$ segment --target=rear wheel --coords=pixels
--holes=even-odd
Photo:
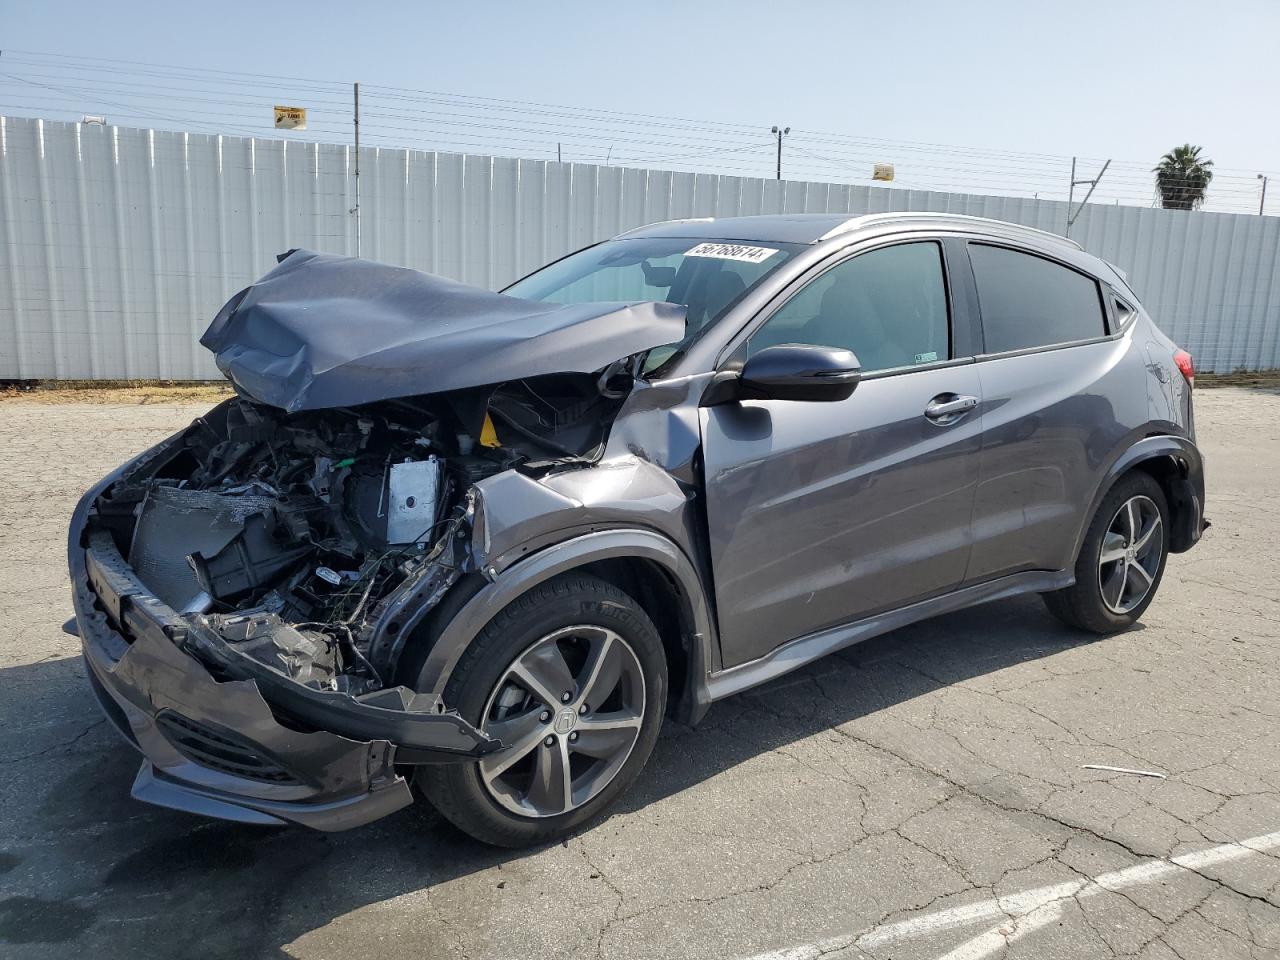
[[[1101,634],[1116,632],[1136,622],[1156,595],[1168,555],[1168,507],[1161,487],[1149,474],[1135,470],[1121,478],[1102,501],[1089,527],[1076,564],[1074,586],[1043,595],[1047,608],[1067,625]]]
[[[484,842],[512,848],[560,838],[604,812],[636,778],[652,751],[665,707],[667,678],[662,642],[647,615],[628,595],[596,577],[569,574],[542,584],[504,609],[474,641],[456,667],[445,690],[445,701],[485,732],[500,739],[504,748],[476,763],[419,768],[416,782],[434,806],[456,826]]]

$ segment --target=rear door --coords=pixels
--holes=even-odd
[[[1144,372],[1140,352],[1130,349],[1131,333],[1111,335],[1110,315],[1097,279],[1060,261],[1017,247],[974,241],[968,243],[985,347],[976,365],[984,398],[981,473],[974,509],[974,546],[966,580],[974,583],[1027,570],[1057,571],[1072,566],[1074,549],[1103,467],[1147,419]]]
[[[980,389],[967,330],[954,337],[943,243],[916,241],[879,247],[843,260],[802,281],[733,354],[737,360],[775,343],[805,343],[850,348],[861,360],[864,378],[852,396],[841,402],[747,401],[702,410],[707,509],[724,666],[755,660],[788,640],[948,591],[962,581],[970,549],[970,518],[978,473]],[[931,416],[938,404],[968,398],[959,414]]]

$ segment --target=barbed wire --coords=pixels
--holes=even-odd
[[[484,150],[524,159],[548,159],[557,151],[567,160],[670,167],[684,171],[769,176],[774,139],[758,124],[622,111],[489,96],[361,83],[361,143],[387,148]],[[121,120],[173,123],[187,132],[278,139],[282,134],[265,126],[271,102],[295,101],[308,107],[312,120],[307,131],[284,134],[290,144],[348,139],[352,109],[346,81],[28,51],[5,51],[0,57],[0,109],[69,115],[68,120],[93,111]],[[894,161],[901,188],[1066,200],[1069,188],[1071,157],[984,147],[870,137],[830,131],[794,129],[784,144],[784,166],[789,179],[821,179],[868,184],[874,162]],[[1098,202],[1145,206],[1159,205],[1151,163],[1114,159],[1093,197]],[[1204,210],[1256,212],[1259,189],[1257,171],[1234,171],[1218,168],[1206,194]],[[1101,167],[1102,159],[1079,157],[1077,178]]]

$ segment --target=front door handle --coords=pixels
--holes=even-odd
[[[949,394],[940,394],[927,405],[924,412],[925,417],[936,424],[943,425],[955,422],[963,416],[977,407],[979,403],[978,398],[973,396]]]

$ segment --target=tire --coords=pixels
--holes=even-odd
[[[1049,611],[1066,625],[1098,634],[1107,634],[1124,630],[1137,621],[1155,597],[1163,576],[1168,555],[1170,523],[1166,498],[1158,482],[1144,471],[1134,470],[1122,476],[1107,493],[1090,523],[1075,566],[1075,583],[1070,587],[1041,595]],[[1104,546],[1111,557],[1121,557],[1104,563]],[[1131,532],[1136,521],[1140,536],[1134,539]]]
[[[650,618],[630,596],[603,580],[584,574],[565,574],[537,586],[502,610],[468,646],[445,687],[444,699],[468,721],[503,739],[504,749],[478,763],[419,766],[414,782],[436,809],[456,827],[482,842],[511,849],[558,840],[602,815],[633,783],[652,753],[665,710],[668,687],[667,664],[662,642]]]

